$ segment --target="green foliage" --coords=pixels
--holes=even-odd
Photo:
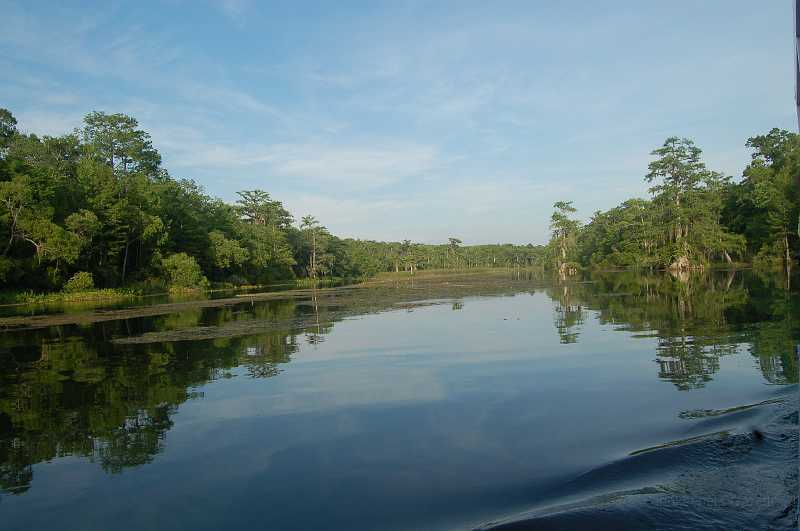
[[[172,178],[161,165],[161,156],[134,118],[121,114],[89,113],[81,130],[58,137],[39,137],[21,132],[12,113],[0,108],[0,288],[12,286],[37,292],[58,290],[66,279],[80,271],[90,273],[100,288],[163,283],[153,278],[163,273],[162,258],[183,254],[192,258],[202,277],[217,282],[260,284],[299,278],[361,278],[391,271],[411,274],[419,270],[509,267],[550,267],[567,272],[582,267],[695,267],[714,262],[753,259],[762,264],[790,264],[798,251],[798,192],[795,177],[800,174],[800,142],[797,135],[776,129],[747,141],[755,153],[739,184],[705,168],[700,151],[689,139],[669,138],[654,154],[646,179],[653,184],[651,200],[633,199],[607,211],[597,213],[582,227],[570,201],[557,202],[551,221],[552,240],[546,247],[530,245],[465,245],[455,236],[442,245],[423,245],[411,241],[385,242],[337,238],[311,215],[297,222],[281,203],[262,190],[243,190],[234,205],[209,196],[192,180]]]
[[[90,290],[94,288],[94,281],[92,273],[81,271],[77,272],[64,284],[63,291],[68,293],[72,293]]]
[[[663,266],[680,269],[702,265],[715,255],[728,255],[741,249],[744,245],[743,239],[726,231],[721,223],[722,193],[729,181],[720,174],[707,169],[700,157],[702,152],[691,140],[669,137],[662,147],[651,152],[658,158],[650,163],[646,181],[657,183],[649,189],[653,195],[653,207],[656,214],[655,219],[661,229],[659,244],[659,260]]]
[[[313,217],[306,217],[295,227],[292,215],[264,190],[239,191],[239,200],[232,206],[208,195],[192,180],[172,178],[161,166],[161,158],[150,138],[134,118],[121,114],[89,113],[81,130],[58,138],[21,134],[10,111],[0,112],[0,282],[38,291],[59,289],[65,279],[80,271],[91,273],[96,284],[103,287],[146,285],[150,291],[164,284],[154,276],[164,274],[162,258],[177,267],[180,262],[194,280],[165,279],[176,290],[177,284],[203,284],[200,277],[237,284],[260,284],[299,278],[362,278],[386,271],[444,268],[525,267],[542,264],[542,248],[529,245],[461,246],[461,240],[452,237],[447,245],[423,245],[410,242],[378,242],[336,238]],[[172,256],[183,254],[193,258],[195,266],[187,266]]]
[[[152,145],[149,134],[137,128],[139,123],[133,118],[122,114],[113,114],[109,115],[103,112],[92,112],[84,118],[84,127],[82,133],[85,146],[92,157],[108,165],[116,173],[127,174],[140,172],[151,175],[157,171],[161,161],[161,157]]]
[[[236,209],[238,213],[246,222],[257,225],[266,225],[275,226],[284,230],[291,225],[293,218],[284,208],[281,202],[272,200],[267,192],[260,190],[247,191],[237,192],[240,198],[237,202]]]
[[[588,224],[579,231],[577,256],[581,265],[601,268],[654,267],[681,270],[701,268],[710,263],[729,263],[749,259],[758,265],[791,267],[798,252],[798,238],[794,231],[800,213],[797,178],[800,173],[800,140],[796,134],[774,129],[766,135],[753,137],[746,142],[755,152],[739,183],[707,169],[701,158],[702,151],[690,140],[672,137],[652,153],[656,158],[650,165],[646,180],[651,183],[652,200],[632,199],[606,212],[596,212]],[[554,231],[550,246],[552,255],[564,247],[569,230],[564,228],[567,211],[559,208],[553,217]]]
[[[0,108],[0,148],[5,147],[10,139],[17,133],[17,121],[10,111],[4,108]]]
[[[70,292],[64,291],[44,293],[39,293],[32,291],[17,292],[1,297],[9,302],[34,305],[59,305],[63,303],[90,303],[98,301],[106,302],[130,299],[142,295],[139,290],[128,288],[106,288],[102,289],[92,289]],[[93,308],[90,304],[86,309]]]
[[[768,134],[750,138],[746,145],[754,149],[751,162],[744,171],[744,179],[729,194],[726,207],[732,229],[742,232],[747,238],[747,249],[756,255],[760,263],[771,263],[790,268],[799,247],[796,229],[800,216],[800,192],[797,187],[800,174],[800,135],[773,128]]]
[[[555,267],[560,273],[564,274],[575,269],[577,241],[580,228],[579,221],[568,217],[576,212],[571,201],[559,201],[554,204],[554,211],[552,215],[550,224],[551,236],[548,252]]]
[[[208,286],[208,282],[196,260],[192,257],[184,253],[176,253],[163,259],[161,263],[162,268],[172,290],[189,289],[206,289]]]
[[[215,267],[222,270],[228,270],[240,266],[245,263],[249,256],[248,250],[241,246],[240,242],[226,238],[221,231],[216,230],[209,233],[209,238],[211,246],[211,255]]]

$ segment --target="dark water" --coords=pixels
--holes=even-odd
[[[441,529],[487,527],[522,529],[788,529],[796,523],[797,459],[797,361],[793,350],[800,339],[800,296],[782,278],[745,272],[720,272],[681,280],[665,275],[610,274],[562,284],[547,277],[503,273],[295,293],[284,298],[244,297],[129,310],[80,313],[55,321],[0,318],[0,498],[1,529]]]

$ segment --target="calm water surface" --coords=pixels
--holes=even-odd
[[[664,275],[611,274],[567,282],[523,274],[474,275],[298,293],[282,298],[244,297],[146,308],[143,313],[83,312],[56,322],[2,317],[0,337],[0,529],[449,529],[501,524],[539,529],[584,528],[601,513],[611,528],[671,527],[679,517],[692,526],[770,528],[792,526],[792,493],[797,489],[797,365],[793,347],[800,339],[800,298],[781,278],[739,271],[715,273],[681,280]]]

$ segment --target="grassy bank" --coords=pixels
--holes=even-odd
[[[0,296],[0,301],[9,304],[40,304],[63,303],[75,303],[99,301],[113,301],[133,298],[141,295],[141,293],[133,289],[108,289],[95,289],[77,292],[66,292],[36,293],[31,291],[6,293]]]
[[[239,286],[220,284],[209,287],[188,287],[170,286],[165,283],[143,283],[123,288],[97,288],[75,291],[46,292],[22,291],[8,291],[0,293],[0,304],[15,305],[73,304],[78,305],[85,303],[102,303],[124,301],[146,296],[168,296],[174,298],[195,297],[230,291],[271,290],[277,288],[281,288],[286,290],[319,287],[328,287],[357,282],[367,279],[349,279],[336,277],[328,278],[316,280],[305,278],[265,285],[243,285]]]

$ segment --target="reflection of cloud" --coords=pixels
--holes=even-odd
[[[266,401],[263,395],[248,393],[248,396],[210,401],[204,404],[204,416],[223,418],[232,418],[317,412],[367,405],[430,402],[443,399],[445,395],[441,382],[437,378],[435,370],[415,369],[389,366],[379,367],[350,368],[346,371],[327,372],[323,371],[310,371],[307,376],[292,378],[292,390],[271,392]]]

